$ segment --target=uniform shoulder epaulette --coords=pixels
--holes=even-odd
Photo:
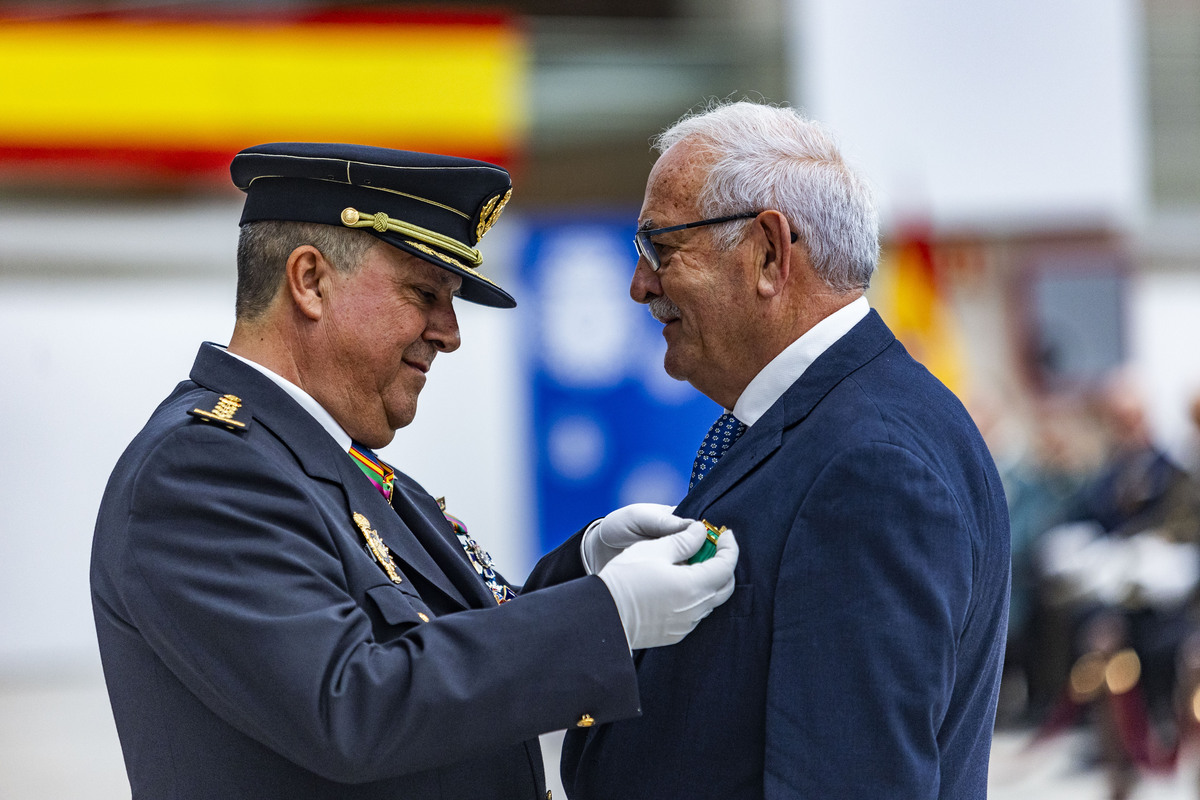
[[[219,395],[213,391],[202,397],[198,405],[186,413],[204,422],[217,425],[232,431],[246,431],[249,427],[251,417],[250,413],[243,408],[241,399],[231,394]]]

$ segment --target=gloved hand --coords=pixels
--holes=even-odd
[[[605,565],[629,546],[637,542],[657,538],[684,530],[693,521],[675,516],[673,506],[649,503],[638,503],[619,508],[591,525],[582,538],[581,547],[585,566],[590,575],[599,573]]]
[[[702,522],[693,522],[681,532],[633,544],[611,560],[597,575],[605,582],[616,604],[631,650],[670,645],[682,640],[700,621],[731,596],[734,589],[734,569],[738,555],[737,543],[729,530],[718,539],[716,554],[709,560],[693,565],[684,562],[703,545],[707,533]]]

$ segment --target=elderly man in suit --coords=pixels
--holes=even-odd
[[[864,182],[850,170],[827,134],[793,110],[741,101],[684,118],[657,140],[661,156],[650,173],[635,242],[639,252],[630,292],[664,326],[666,369],[727,409],[700,449],[690,490],[676,512],[742,531],[735,593],[678,646],[638,654],[643,716],[568,733],[563,755],[564,784],[571,800],[666,797],[717,800],[799,798],[983,799],[1005,636],[1009,577],[1009,531],[1000,478],[977,430],[958,399],[908,354],[863,296],[878,256],[877,217]]]
[[[537,734],[637,715],[640,705],[631,652],[677,642],[732,592],[736,545],[723,537],[715,558],[692,566],[683,563],[705,543],[705,527],[652,507],[622,508],[603,520],[605,564],[594,578],[579,571],[543,581],[535,573],[520,593],[503,581],[481,546],[418,485],[374,456],[413,416],[434,357],[460,346],[453,298],[510,308],[514,299],[481,272],[476,242],[495,222],[512,189],[507,171],[484,162],[352,145],[282,143],[243,150],[231,164],[235,183],[247,192],[238,251],[237,320],[229,348],[202,344],[190,376],[161,404],[121,458],[105,492],[95,531],[91,578],[100,652],[134,798],[378,799],[492,798],[542,800],[546,792]]]

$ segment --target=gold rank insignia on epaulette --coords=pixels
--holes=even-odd
[[[225,394],[218,399],[212,409],[207,411],[198,407],[191,410],[189,414],[202,420],[224,427],[229,430],[244,430],[248,427],[246,422],[235,419],[242,405],[240,398],[230,394]]]

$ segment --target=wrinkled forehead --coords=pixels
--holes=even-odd
[[[640,227],[661,227],[692,219],[699,212],[701,191],[708,173],[710,158],[692,141],[686,139],[675,144],[662,154],[651,170],[648,180],[639,222]]]

